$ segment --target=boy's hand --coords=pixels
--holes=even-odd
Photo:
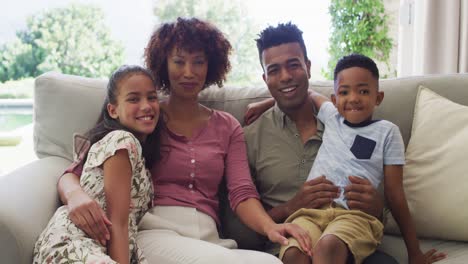
[[[379,195],[376,189],[372,185],[369,180],[360,177],[354,176],[348,176],[351,184],[345,187],[344,194],[347,200],[347,203],[350,209],[359,210],[376,217],[380,219],[382,215],[384,205],[383,204],[383,199]]]
[[[414,254],[409,255],[409,263],[412,264],[428,264],[433,263],[446,258],[447,254],[440,252],[438,252],[438,254],[436,249],[432,249],[423,254],[419,249],[419,251],[414,253]]]

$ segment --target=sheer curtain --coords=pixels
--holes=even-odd
[[[468,0],[400,0],[400,22],[397,72],[399,77],[405,76],[416,75],[444,73],[459,73],[468,72]]]

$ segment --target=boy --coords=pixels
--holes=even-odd
[[[425,254],[421,252],[404,194],[402,183],[402,171],[404,163],[404,145],[398,127],[389,121],[381,120],[372,120],[373,110],[383,101],[384,93],[378,89],[379,72],[375,63],[368,57],[356,54],[343,57],[337,64],[334,73],[334,94],[332,98],[333,104],[317,93],[311,93],[310,97],[319,111],[317,117],[326,127],[323,137],[323,142],[307,180],[314,179],[323,175],[341,189],[350,184],[347,175],[354,175],[368,179],[375,188],[384,180],[385,196],[392,213],[400,228],[406,244],[410,263],[424,263],[436,261],[444,257],[441,253],[437,254],[432,250]],[[349,210],[342,192],[332,203],[319,209],[301,209],[289,216],[286,222],[293,222],[308,230],[313,243],[313,263],[345,263],[352,256],[356,264],[360,263],[376,249],[383,236],[383,226],[378,219],[359,210]],[[283,257],[286,251],[292,248],[300,248],[292,238],[289,244],[281,248],[280,257],[286,263],[291,261]]]

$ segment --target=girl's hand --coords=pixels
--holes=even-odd
[[[77,189],[70,194],[68,200],[68,206],[69,216],[72,222],[93,239],[98,240],[104,247],[110,238],[109,228],[112,224],[102,209],[95,200],[91,199],[82,189]]]
[[[266,233],[270,241],[278,243],[282,245],[287,245],[289,242],[286,236],[291,236],[295,238],[298,242],[304,252],[310,256],[312,256],[312,252],[311,250],[312,246],[311,240],[307,232],[299,226],[295,224],[289,223],[285,223],[283,224],[275,224],[268,229],[265,233]]]
[[[433,263],[446,258],[447,254],[440,252],[438,252],[438,254],[436,249],[432,249],[423,254],[420,250],[413,254],[409,256],[409,263],[412,264],[428,264]]]

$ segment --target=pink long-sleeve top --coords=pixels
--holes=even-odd
[[[213,110],[212,116],[205,126],[194,132],[192,138],[179,135],[167,129],[163,130],[161,139],[162,143],[162,159],[154,165],[151,172],[155,191],[154,205],[177,206],[193,207],[211,216],[219,225],[219,205],[218,188],[224,176],[231,208],[235,210],[239,203],[249,198],[259,199],[258,193],[252,181],[248,165],[245,142],[243,131],[238,121],[232,116],[225,112]],[[72,164],[66,171],[81,175],[81,167]]]
[[[162,159],[153,167],[152,172],[155,191],[154,205],[175,205],[193,207],[211,216],[219,223],[218,214],[219,210],[218,188],[224,176],[226,180],[227,189],[231,208],[235,209],[240,202],[249,198],[260,198],[252,181],[248,165],[245,142],[243,131],[238,121],[228,113],[214,110],[211,117],[205,126],[194,132],[192,138],[187,138],[172,132],[166,129],[162,137]]]

